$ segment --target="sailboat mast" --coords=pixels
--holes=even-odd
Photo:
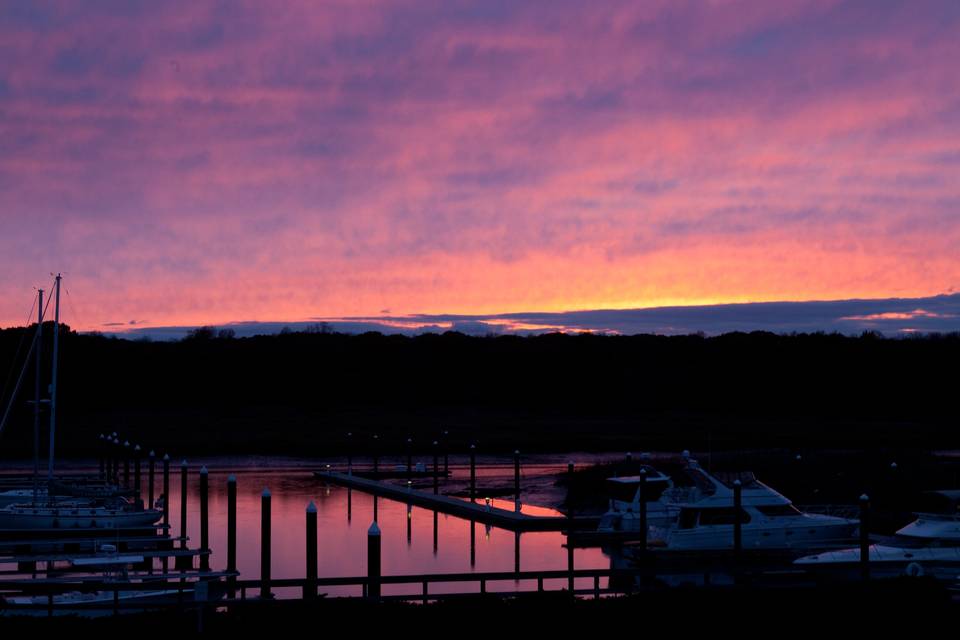
[[[61,282],[61,274],[58,273],[55,279],[55,313],[53,343],[52,376],[50,402],[50,424],[48,470],[48,480],[52,482],[53,478],[55,443],[56,409],[59,345],[60,294]]]
[[[39,487],[39,470],[40,430],[42,383],[41,378],[42,356],[42,334],[43,312],[43,289],[38,289],[37,346],[35,362],[35,388],[34,411],[33,456],[33,500],[35,505],[38,501]]]

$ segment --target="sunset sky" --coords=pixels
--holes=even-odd
[[[360,0],[317,2],[90,1],[0,1],[0,326],[24,324],[35,287],[48,287],[52,270],[65,273],[66,321],[83,330],[349,318],[395,322],[422,313],[424,323],[502,315],[779,301],[915,298],[952,301],[960,279],[960,1],[630,1]],[[846,318],[899,313],[955,318],[920,301],[897,309],[845,310]],[[543,320],[563,326],[567,316]]]

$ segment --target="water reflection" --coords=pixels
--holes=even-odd
[[[233,471],[237,478],[237,566],[242,578],[257,578],[260,574],[260,540],[261,492],[268,486],[272,494],[272,578],[300,578],[306,574],[306,507],[312,499],[317,508],[320,577],[357,576],[366,574],[366,533],[371,521],[377,521],[382,533],[382,566],[384,574],[453,573],[475,571],[566,570],[568,561],[564,536],[558,532],[532,532],[520,534],[483,525],[482,535],[477,536],[477,523],[321,482],[308,471]],[[226,567],[227,541],[227,471],[210,466],[210,520],[211,568],[218,571]],[[199,545],[199,476],[192,471],[188,482],[187,527],[191,548]],[[605,568],[611,565],[600,549],[578,549],[573,553],[576,568]],[[181,508],[179,492],[170,499],[171,530],[179,533]],[[478,585],[436,584],[437,591],[461,591]],[[333,595],[360,592],[349,588],[321,589]],[[489,590],[518,588],[514,585],[489,585]],[[509,509],[513,501],[504,501]]]

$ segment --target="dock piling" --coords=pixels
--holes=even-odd
[[[352,453],[353,455],[352,446],[352,432],[347,432],[347,459],[348,475],[352,475]]]
[[[439,474],[438,461],[439,463],[438,454],[438,443],[435,439],[433,442],[433,447],[434,451],[433,456],[433,491],[434,495],[438,495],[438,478]]]
[[[373,438],[374,442],[373,447],[373,466],[374,478],[378,478],[379,464],[379,448],[378,435],[374,433]]]
[[[408,485],[412,477],[413,472],[412,453],[412,438],[408,437],[406,441],[407,465],[407,473]]]
[[[141,448],[138,443],[134,448],[134,489],[137,495],[137,500],[142,500],[141,489]]]
[[[515,505],[515,510],[519,513],[521,509],[520,494],[520,454],[519,450],[514,450],[514,483]]]
[[[861,577],[864,581],[869,580],[870,576],[869,554],[870,544],[869,536],[870,512],[870,504],[868,495],[864,494],[859,497],[860,516],[859,539],[860,561],[860,567]]]
[[[574,521],[574,511],[572,495],[572,491],[575,465],[571,460],[568,464],[568,482],[567,511],[568,519],[567,542],[568,578],[568,592],[573,595],[575,589],[574,580],[574,546],[571,539],[572,538]]]
[[[154,508],[155,502],[155,466],[156,458],[155,453],[152,449],[148,455],[148,496],[149,504],[145,506],[150,509]]]
[[[443,439],[442,437],[444,456],[444,473],[445,477],[449,475],[449,442],[448,437],[449,433],[446,429],[443,432]]]
[[[130,488],[131,462],[130,442],[128,440],[123,443],[123,465],[124,463],[123,481],[124,487],[128,489]]]
[[[180,512],[180,548],[186,548],[187,530],[187,511],[188,489],[188,464],[185,458],[181,463],[181,489]]]
[[[270,590],[271,574],[271,494],[268,488],[264,488],[261,497],[261,591],[260,596],[262,600],[271,599],[272,595]]]
[[[180,508],[180,525],[179,548],[183,550],[187,549],[187,525],[188,477],[188,462],[184,459],[181,463],[181,485]],[[192,570],[193,562],[192,556],[184,554],[176,557],[174,563],[175,568],[181,571]]]
[[[373,522],[368,530],[368,537],[367,546],[368,584],[367,593],[368,599],[374,602],[379,602],[381,593],[381,532],[376,522]]]
[[[237,568],[236,562],[237,542],[237,481],[235,476],[231,474],[227,480],[228,509],[227,518],[227,572],[236,572]],[[236,580],[235,576],[232,576],[228,579],[232,582]]]
[[[210,571],[209,554],[209,494],[208,471],[205,465],[200,470],[199,496],[200,504],[200,550],[202,555],[200,557],[200,571]]]
[[[640,471],[639,501],[640,517],[640,528],[642,533],[641,540],[641,553],[645,558],[648,547],[648,533],[647,510],[647,489],[646,485],[647,475],[647,471],[644,466]]]
[[[476,448],[475,444],[470,444],[470,455],[469,459],[470,463],[470,501],[475,503],[476,493]]]
[[[98,450],[99,464],[99,479],[104,480],[106,479],[106,456],[105,435],[101,433],[99,436],[100,445]],[[36,448],[39,449],[38,445]]]
[[[314,599],[317,595],[318,561],[318,551],[317,508],[312,500],[306,508],[306,573],[307,583],[304,587],[303,596],[306,599]]]
[[[170,492],[169,494],[170,459],[169,454],[165,454],[163,461],[163,525],[168,526],[169,524],[169,512]]]
[[[734,537],[733,544],[735,560],[739,560],[739,556],[742,549],[742,519],[741,515],[742,507],[742,482],[738,479],[733,482],[734,504],[734,526],[733,531]]]

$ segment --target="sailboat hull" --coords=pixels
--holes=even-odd
[[[151,509],[139,511],[110,510],[97,508],[56,509],[22,507],[12,508],[0,509],[0,529],[110,529],[149,526],[154,524],[163,516],[160,511]]]

